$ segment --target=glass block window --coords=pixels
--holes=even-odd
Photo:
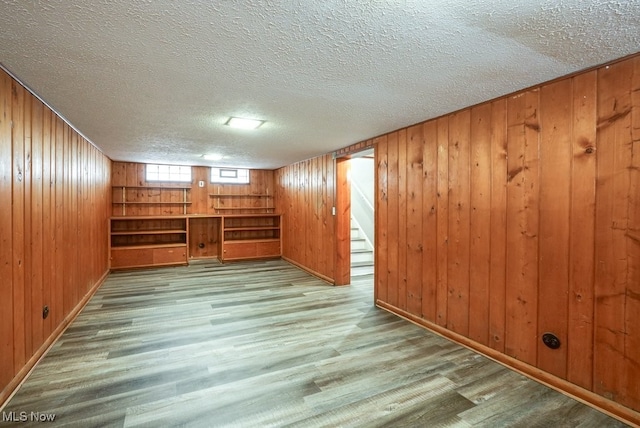
[[[247,184],[250,182],[249,177],[249,170],[247,169],[215,167],[211,167],[211,183],[240,184]]]
[[[180,182],[191,182],[192,177],[191,172],[191,167],[189,166],[161,165],[153,164],[146,164],[146,181]]]

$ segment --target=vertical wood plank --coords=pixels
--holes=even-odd
[[[422,282],[423,238],[422,225],[423,211],[423,190],[422,186],[423,180],[423,150],[424,142],[423,127],[421,124],[408,128],[407,133],[407,157],[406,161],[407,169],[407,176],[406,180],[407,186],[406,194],[407,204],[406,213],[407,219],[405,228],[407,248],[406,259],[407,311],[418,316],[422,317]]]
[[[507,244],[509,249],[507,255],[506,337],[505,350],[507,354],[535,366],[537,357],[538,239],[538,145],[539,124],[538,120],[539,90],[534,89],[511,97],[507,100],[508,173]]]
[[[398,244],[396,248],[398,255],[398,307],[404,310],[407,308],[407,209],[407,176],[408,172],[407,155],[407,129],[402,129],[397,132],[398,136],[398,185],[397,189],[398,197]]]
[[[345,285],[350,283],[350,210],[351,190],[348,177],[350,165],[348,160],[341,159],[336,162],[337,176],[336,189],[337,193],[336,210],[336,232],[335,285]]]
[[[43,322],[42,317],[43,291],[43,114],[44,106],[39,100],[34,99],[32,104],[31,137],[31,234],[30,248],[31,268],[31,309],[30,313],[32,330],[31,335],[31,349],[28,355],[32,355],[43,344]]]
[[[449,126],[449,202],[448,276],[448,328],[463,335],[469,335],[469,232],[470,215],[469,152],[470,110],[465,110],[451,115]]]
[[[327,156],[322,156],[321,161],[322,168],[321,175],[321,187],[320,191],[321,203],[321,224],[320,233],[321,235],[319,252],[320,260],[319,270],[325,274],[329,271],[327,260],[327,253],[331,251],[329,247],[327,247],[329,232],[328,224],[331,220],[331,204],[329,200],[329,195],[327,187],[328,183],[328,177],[329,169],[328,164],[329,160]]]
[[[539,254],[538,316],[538,337],[549,331],[559,338],[561,343],[567,343],[567,324],[569,269],[569,247],[571,184],[571,167],[572,149],[571,145],[572,123],[572,105],[573,91],[571,79],[564,79],[542,87],[540,91],[540,145]],[[551,349],[538,340],[537,365],[544,370],[562,378],[566,378],[567,370],[567,347],[561,346],[557,349]]]
[[[54,181],[55,177],[52,153],[55,154],[52,142],[52,112],[45,107],[43,115],[43,198],[42,202],[43,210],[43,284],[43,305],[51,306],[51,296],[53,284],[55,283],[55,226],[54,222],[55,216],[55,204]],[[53,328],[51,317],[47,317],[43,322],[43,339],[47,338],[51,335]]]
[[[399,299],[398,295],[399,291],[400,270],[399,261],[399,199],[397,186],[399,182],[398,141],[398,133],[394,132],[387,135],[388,183],[388,209],[387,213],[388,227],[387,235],[388,255],[388,302],[394,306],[398,306]]]
[[[327,263],[327,271],[322,273],[331,278],[335,276],[335,259],[332,253],[334,247],[335,249],[336,229],[336,223],[334,215],[330,215],[331,220],[328,226],[328,233],[326,237],[327,241],[325,245],[326,250],[324,257],[326,257]],[[327,160],[327,180],[328,198],[331,202],[330,210],[334,206],[336,198],[336,181],[335,183],[336,175],[336,165],[330,153],[324,156]]]
[[[592,389],[593,363],[593,349],[594,261],[594,247],[596,172],[596,71],[576,76],[573,80],[573,117],[571,183],[570,259],[569,284],[568,333],[571,339],[567,343],[567,380],[587,389]]]
[[[598,142],[597,157],[596,233],[595,324],[596,328],[594,342],[594,388],[597,393],[624,403],[626,398],[624,376],[625,359],[624,352],[626,338],[624,310],[626,303],[628,261],[625,235],[628,224],[630,183],[628,169],[631,156],[631,100],[630,93],[633,68],[629,61],[598,69],[598,119],[597,138]]]
[[[447,316],[448,288],[448,258],[449,193],[449,117],[442,117],[437,120],[437,214],[436,222],[437,236],[437,272],[436,323],[442,326],[446,326],[448,322]]]
[[[60,117],[56,116],[55,121],[55,259],[56,263],[55,278],[55,286],[53,292],[52,306],[50,311],[53,324],[58,325],[62,322],[64,315],[64,280],[66,267],[65,264],[65,240],[64,215],[65,201],[65,160],[65,144],[64,123]]]
[[[640,410],[640,347],[640,57],[636,57],[630,60],[633,65],[633,73],[631,85],[631,102],[632,106],[631,123],[632,141],[630,166],[629,171],[630,186],[629,195],[629,221],[626,235],[629,258],[627,284],[625,315],[625,330],[627,334],[624,353],[626,359],[624,380],[628,398],[625,402],[632,408]]]
[[[31,245],[32,240],[31,219],[33,213],[32,204],[32,128],[31,124],[32,114],[32,97],[25,89],[21,88],[24,92],[24,98],[22,124],[23,131],[24,169],[23,177],[24,189],[23,199],[24,209],[24,217],[23,221],[24,233],[23,265],[24,275],[24,283],[23,287],[24,299],[24,316],[20,321],[24,323],[25,339],[25,355],[27,359],[33,353],[32,334],[33,329],[32,322],[32,280],[31,276],[32,268]]]
[[[432,120],[423,124],[423,158],[422,209],[422,317],[432,322],[436,323],[437,273],[437,206],[438,202],[437,191],[437,163],[438,155],[437,144],[438,132],[437,121]]]
[[[12,261],[13,269],[13,296],[14,330],[13,334],[14,340],[14,373],[18,372],[26,363],[25,301],[25,273],[24,269],[25,257],[24,253],[25,247],[25,210],[24,206],[25,196],[25,164],[24,117],[25,91],[15,80],[12,84],[12,119],[13,123],[12,132],[13,185],[12,204],[13,257]]]
[[[377,169],[376,177],[377,187],[377,196],[375,202],[375,249],[374,254],[375,260],[376,298],[384,302],[388,301],[388,276],[389,272],[388,257],[388,201],[389,193],[387,139],[386,135],[376,139],[375,148],[375,154]]]
[[[490,288],[489,311],[490,333],[489,346],[504,353],[505,340],[506,310],[506,263],[507,251],[506,236],[507,214],[507,138],[506,99],[502,99],[491,102],[491,223],[490,227],[491,237],[490,249],[491,253],[490,268]]]
[[[0,209],[0,278],[4,279],[0,283],[0,385],[7,385],[15,374],[14,353],[14,318],[13,244],[12,221],[13,209]],[[12,80],[4,71],[0,71],[0,199],[4,201],[12,201],[13,169],[12,146]]]
[[[474,318],[469,323],[469,337],[482,344],[488,345],[489,329],[489,305],[491,242],[491,116],[492,108],[491,104],[485,104],[471,109],[470,154],[470,213],[469,274],[469,316]]]

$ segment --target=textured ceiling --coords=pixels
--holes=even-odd
[[[574,0],[322,0],[219,0],[171,0],[17,1],[0,0],[0,62],[114,160],[200,165],[211,164],[199,156],[216,151],[226,157],[212,164],[260,168],[275,168],[315,156],[403,127],[635,52],[640,51],[640,1]],[[255,132],[236,130],[223,125],[229,115],[263,119],[267,122]]]

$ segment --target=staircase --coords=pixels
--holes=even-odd
[[[373,275],[374,271],[374,255],[373,250],[369,242],[364,237],[364,235],[356,220],[352,218],[351,223],[351,276],[354,277],[369,275]]]

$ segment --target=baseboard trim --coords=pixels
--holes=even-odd
[[[27,380],[37,365],[49,351],[68,327],[77,317],[89,301],[104,282],[111,271],[108,269],[83,298],[78,303],[73,309],[62,321],[21,369],[0,393],[0,414],[6,405],[15,394],[23,383]]]
[[[443,337],[481,354],[490,359],[502,365],[549,387],[559,392],[596,409],[616,419],[633,426],[640,426],[640,413],[597,394],[537,368],[500,352],[494,349],[476,342],[468,338],[429,321],[420,318],[401,309],[380,300],[376,300],[376,306],[401,317],[415,324]]]
[[[332,285],[335,285],[335,281],[334,279],[327,276],[319,273],[285,256],[281,256],[282,259],[291,264],[324,281],[327,282]]]

